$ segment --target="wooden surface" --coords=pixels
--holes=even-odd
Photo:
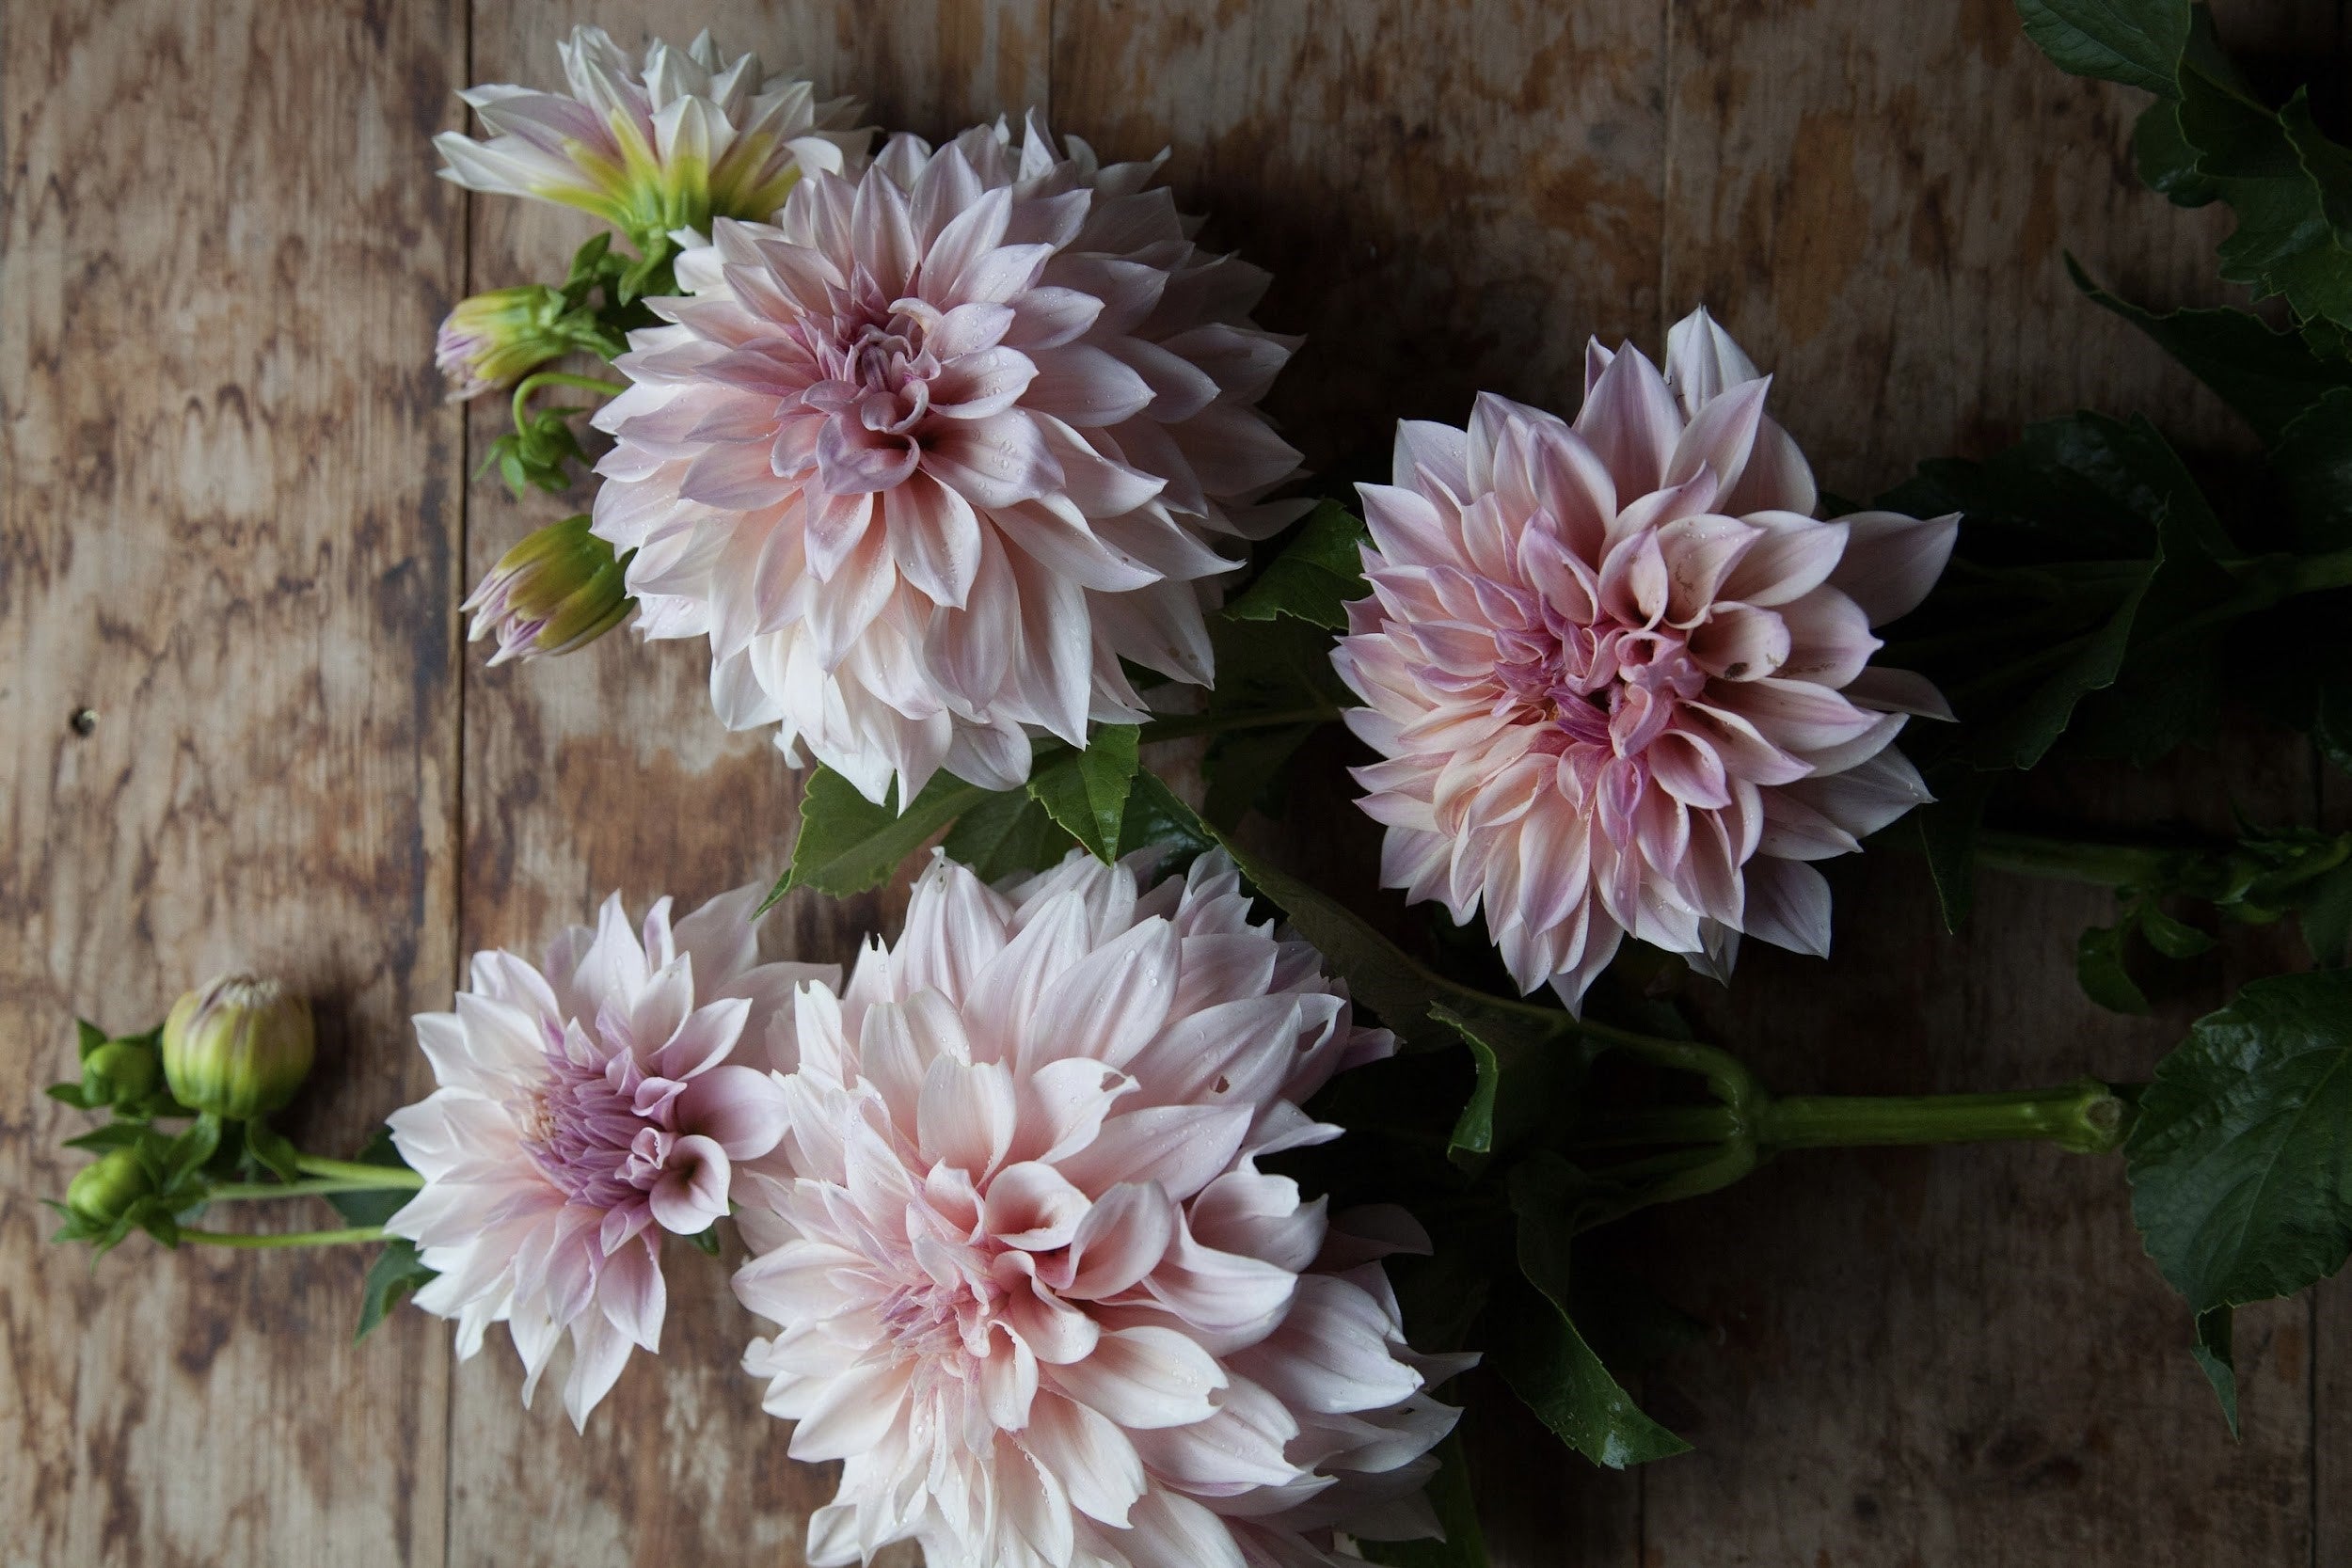
[[[2203,301],[2222,215],[2180,214],[2131,184],[2122,150],[2135,95],[2062,78],[2026,45],[2002,0],[1905,8],[1679,3],[1055,0],[570,5],[560,0],[9,0],[0,16],[0,765],[8,769],[0,870],[0,1522],[8,1564],[788,1564],[829,1477],[794,1466],[734,1363],[747,1331],[716,1268],[679,1249],[663,1358],[634,1363],[583,1440],[550,1400],[526,1413],[504,1337],[453,1369],[446,1326],[410,1311],[357,1351],[347,1341],[361,1258],[160,1254],[137,1241],[98,1265],[43,1242],[75,1117],[36,1093],[69,1069],[71,1012],[143,1027],[182,987],[236,959],[286,974],[321,1002],[326,1063],[299,1117],[307,1142],[341,1146],[428,1083],[403,1020],[446,1002],[464,953],[491,942],[532,948],[610,888],[698,897],[774,870],[796,788],[763,739],[717,731],[696,650],[612,639],[575,659],[491,672],[459,650],[455,600],[507,543],[566,507],[467,479],[498,417],[444,406],[429,362],[432,326],[460,294],[547,272],[587,230],[564,215],[446,186],[427,144],[468,81],[550,80],[554,40],[576,20],[718,35],[868,100],[880,123],[934,134],[1033,103],[1117,157],[1173,149],[1169,173],[1210,237],[1278,270],[1263,319],[1311,336],[1275,403],[1314,462],[1380,447],[1398,414],[1460,419],[1475,388],[1567,404],[1585,333],[1644,341],[1703,298],[1777,376],[1775,404],[1835,491],[1867,495],[1922,454],[1997,446],[2025,420],[2083,404],[2146,410],[2192,441],[2235,439],[2219,407],[2065,283],[2059,249],[2142,298]],[[1699,1450],[1630,1477],[1592,1472],[1496,1410],[1470,1430],[1499,1560],[1515,1565],[2321,1564],[2352,1560],[2352,1310],[2340,1289],[2242,1320],[2247,1437],[2232,1446],[2182,1348],[2185,1325],[2134,1244],[2118,1169],[2033,1149],[1806,1156],[1662,1219],[1637,1253],[1717,1334],[1650,1374],[1644,1394]],[[1915,863],[1843,864],[1832,965],[1752,953],[1708,1023],[1787,1090],[1901,1091],[2143,1074],[2187,1018],[2283,950],[2243,942],[2147,1022],[2104,1016],[2074,992],[2067,954],[2100,896],[1988,879],[1966,938],[1939,933]],[[2054,807],[2219,819],[2232,800],[2282,817],[2319,804],[2300,754],[2250,742],[2152,776],[2078,774],[2045,785]],[[2333,4],[2222,5],[2224,33],[2342,62]],[[839,958],[896,909],[890,896],[788,908],[799,957]],[[1343,832],[1318,868],[1343,887],[1370,879]]]

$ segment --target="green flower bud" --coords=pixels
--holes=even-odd
[[[110,1041],[92,1052],[84,1063],[85,1081],[100,1090],[105,1103],[122,1106],[135,1105],[151,1096],[161,1079],[161,1065],[155,1049],[144,1039],[119,1038]]]
[[[220,978],[178,999],[168,1015],[163,1031],[163,1067],[170,1090],[183,1105],[230,1119],[249,1119],[279,1108],[292,1099],[310,1069],[314,1052],[312,1021],[308,1005],[276,981],[233,974]]]
[[[153,1191],[148,1173],[132,1148],[117,1148],[78,1171],[69,1184],[65,1205],[72,1215],[99,1227],[114,1224],[133,1203]]]
[[[530,370],[582,345],[566,318],[567,307],[564,295],[543,284],[532,284],[496,290],[461,300],[442,325],[437,337],[436,360],[452,387],[452,401],[461,401],[511,385]]]
[[[499,646],[490,663],[570,652],[623,623],[636,607],[625,589],[625,562],[617,558],[611,545],[590,532],[591,517],[584,513],[539,529],[505,553],[460,609],[475,612],[469,641],[495,633]]]

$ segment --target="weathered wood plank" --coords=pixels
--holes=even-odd
[[[661,892],[689,902],[780,871],[797,816],[798,782],[763,735],[726,736],[708,710],[707,650],[684,643],[641,644],[625,632],[567,659],[486,671],[476,655],[466,667],[464,946],[536,946],[617,887],[636,908]],[[694,1561],[799,1564],[807,1514],[831,1496],[834,1474],[787,1460],[787,1427],[760,1412],[758,1387],[738,1366],[755,1323],[734,1301],[725,1281],[734,1267],[674,1243],[665,1256],[671,1304],[660,1361],[639,1356],[579,1437],[551,1396],[522,1409],[519,1368],[502,1336],[453,1375],[451,1562],[562,1561],[581,1565]],[[806,71],[824,92],[863,96],[875,122],[938,135],[1046,98],[1045,4],[956,1],[890,7],[752,2],[700,8],[691,16],[644,3],[476,5],[473,70],[478,80],[548,82],[556,69],[554,44],[577,22],[597,23],[633,50],[657,28],[679,43],[707,24],[722,44]],[[476,197],[471,288],[556,275],[591,227],[557,209]],[[781,946],[810,961],[845,959],[901,907],[902,889],[843,902],[798,895],[778,912]],[[474,577],[529,528],[585,505],[584,497],[515,504],[494,478],[475,481],[469,554]],[[476,451],[498,432],[504,411],[486,399],[472,417]],[[898,1568],[918,1560],[903,1547],[885,1555]]]
[[[1650,1248],[1723,1343],[1677,1359],[1658,1402],[1701,1446],[1648,1476],[1644,1536],[1651,1560],[1677,1563],[2299,1563],[2310,1551],[2309,1312],[2302,1304],[2244,1314],[2239,1330],[2246,1441],[2233,1446],[2186,1354],[2185,1316],[2137,1246],[2120,1168],[2042,1151],[1977,1149],[1793,1159],[1716,1201],[1665,1217]],[[2087,405],[2144,412],[2191,444],[2247,445],[2224,409],[2122,323],[2073,296],[2060,249],[2133,294],[2169,304],[2217,298],[2210,252],[2227,219],[2178,212],[2135,185],[2123,147],[2140,96],[2063,78],[2025,41],[2006,4],[1922,12],[1894,29],[1846,5],[1794,15],[1677,6],[1665,273],[1669,313],[1703,297],[1778,375],[1776,404],[1834,491],[1870,495],[1924,454],[1990,451],[2026,420]],[[1757,949],[1707,1008],[1711,1027],[1786,1089],[1901,1092],[2061,1081],[2084,1071],[2141,1079],[2193,1018],[2241,980],[2293,962],[2291,942],[2243,935],[2146,1022],[2101,1013],[2072,979],[2074,934],[2112,918],[2105,894],[1985,878],[1972,927],[1956,940],[1938,930],[1919,866],[1883,854],[1838,870],[1837,951],[1828,967]],[[2229,801],[2288,821],[2309,810],[2309,762],[2298,745],[2254,736],[2146,775],[2075,768],[2036,782],[2048,810],[2122,825],[2186,817],[2227,832]]]
[[[35,1200],[60,1193],[80,1158],[57,1148],[84,1121],[37,1092],[71,1071],[76,1009],[124,1031],[152,1023],[178,990],[236,963],[284,975],[317,1004],[322,1070],[289,1125],[307,1144],[342,1152],[430,1077],[407,1042],[406,1015],[445,996],[453,971],[457,422],[419,349],[459,282],[459,206],[418,157],[459,75],[460,5],[27,4],[0,12],[0,140],[7,148],[0,289],[0,795],[7,802],[0,878],[0,1072],[13,1087],[0,1115],[0,1513],[11,1563],[439,1564],[443,1549],[445,1336],[405,1320],[356,1350],[350,1340],[364,1253],[162,1253],[138,1237],[101,1262],[44,1241],[55,1221]],[[326,1211],[224,1221],[301,1227]],[[87,739],[67,722],[85,705],[99,716]]]

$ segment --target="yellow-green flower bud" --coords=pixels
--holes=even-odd
[[[83,1065],[86,1081],[93,1080],[104,1096],[104,1102],[119,1105],[135,1105],[151,1096],[161,1078],[160,1063],[154,1047],[144,1039],[120,1038],[109,1041],[91,1053]]]
[[[313,1025],[308,1005],[275,981],[232,974],[183,996],[172,1007],[163,1030],[163,1067],[170,1090],[183,1105],[227,1118],[248,1119],[279,1108],[292,1099],[310,1069],[314,1052]]]
[[[475,612],[469,641],[495,633],[499,647],[489,662],[568,653],[623,623],[636,607],[625,587],[626,567],[610,544],[590,532],[591,517],[583,513],[537,530],[504,554],[460,609]]]
[[[78,1171],[69,1184],[65,1205],[73,1215],[89,1224],[102,1227],[113,1224],[135,1202],[153,1191],[149,1176],[133,1149],[118,1148]]]
[[[461,300],[441,325],[437,336],[436,362],[450,383],[452,401],[463,401],[513,384],[526,372],[581,345],[575,335],[563,329],[567,304],[558,292],[541,283],[494,290]]]

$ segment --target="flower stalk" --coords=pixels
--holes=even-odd
[[[272,1234],[248,1234],[181,1228],[176,1235],[181,1243],[248,1249],[266,1249],[365,1243],[383,1241],[387,1234],[379,1225],[326,1230]]]

